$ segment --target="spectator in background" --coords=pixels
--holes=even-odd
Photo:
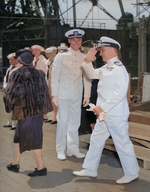
[[[61,52],[65,52],[68,48],[68,46],[64,43],[60,43],[60,46],[57,47],[58,53]]]
[[[4,92],[7,87],[8,81],[8,80],[10,76],[13,72],[19,68],[19,66],[17,62],[16,55],[16,53],[12,53],[8,55],[7,58],[9,59],[10,67],[7,69],[6,74],[4,77],[3,86],[3,90]],[[16,129],[17,121],[15,120],[10,119],[12,118],[12,113],[10,112],[11,113],[7,113],[7,116],[8,120],[6,125],[3,126],[6,127],[10,127],[10,130],[12,130]]]
[[[90,106],[84,107],[82,105],[81,118],[81,124],[79,128],[79,134],[82,135],[86,134],[90,134],[94,128],[96,121],[97,116],[91,111],[87,111],[87,110],[89,107]],[[91,85],[91,90],[90,103],[96,104],[97,98],[97,85],[99,80],[97,79],[92,79],[91,81],[92,87]],[[94,56],[96,56],[96,60],[92,62],[92,64],[95,69],[100,67],[101,65],[102,67],[102,60],[99,54],[99,52],[96,52],[98,53]]]
[[[50,93],[51,98],[52,98],[51,93],[51,77],[53,62],[55,57],[58,52],[63,52],[67,50],[68,48],[65,43],[61,43],[60,46],[57,47],[53,46],[50,47],[45,50],[47,56],[49,60],[49,68],[48,66],[49,70],[48,68],[47,80]],[[53,107],[53,111],[51,113],[51,121],[50,118],[50,114],[47,114],[48,119],[44,121],[46,122],[50,122],[51,124],[55,124],[57,123],[57,119],[56,117],[58,109],[58,107],[52,102]]]
[[[35,68],[35,69],[39,69],[43,71],[45,74],[45,79],[47,80],[48,62],[48,60],[46,56],[45,51],[43,47],[39,45],[35,45],[31,46],[31,51],[34,56],[33,65]],[[48,118],[46,114],[44,114],[44,120],[47,120]]]
[[[45,52],[49,62],[48,65],[47,80],[47,82],[49,90],[50,97],[52,98],[51,93],[51,75],[53,62],[55,57],[57,53],[57,47],[53,46],[50,47],[45,50]],[[47,123],[56,124],[57,122],[57,121],[56,117],[58,108],[52,101],[53,110],[52,112],[47,114],[47,118],[49,118],[43,122]]]
[[[35,68],[35,69],[39,69],[43,71],[45,74],[45,78],[47,75],[48,65],[47,67],[48,62],[44,55],[43,56],[43,52],[45,52],[44,48],[42,46],[38,45],[34,45],[32,46],[31,47],[31,51],[34,56],[33,65]]]

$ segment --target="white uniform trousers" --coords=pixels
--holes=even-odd
[[[57,124],[56,143],[56,149],[57,153],[59,153],[64,154],[65,152],[66,146],[68,151],[69,152],[78,152],[79,150],[78,144],[79,146],[78,130],[80,125],[81,113],[81,100],[70,100],[58,99],[58,105],[57,120]]]
[[[106,115],[105,121],[99,122],[97,119],[97,122],[91,136],[89,151],[87,153],[82,167],[85,168],[95,171],[97,171],[100,161],[103,149],[105,145],[105,142],[109,137],[111,135],[121,162],[124,173],[124,175],[129,176],[133,175],[137,173],[138,173],[139,169],[138,163],[136,158],[132,142],[130,140],[128,133],[128,115],[126,116],[120,117],[108,116]]]

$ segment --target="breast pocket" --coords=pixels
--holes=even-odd
[[[63,69],[61,70],[66,69],[70,71],[71,70],[72,62],[70,59],[64,59],[62,63],[63,63]]]
[[[103,80],[102,80],[104,84],[102,85],[108,88],[110,88],[114,87],[115,81],[115,77],[113,73],[113,71],[110,71],[106,73],[103,73]]]

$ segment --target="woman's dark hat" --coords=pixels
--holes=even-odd
[[[18,61],[20,64],[27,65],[31,65],[33,61],[34,58],[31,52],[25,52],[23,53],[19,56]]]
[[[26,52],[30,52],[30,50],[28,49],[19,49],[18,51],[17,49],[16,56],[15,55],[16,59],[23,53]]]

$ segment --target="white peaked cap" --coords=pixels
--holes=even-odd
[[[115,40],[111,38],[103,36],[102,38],[101,36],[98,47],[100,48],[101,47],[113,47],[117,49],[121,49],[121,45],[119,44],[120,43]]]
[[[79,29],[73,29],[68,31],[65,33],[66,38],[67,37],[70,38],[81,37],[82,39],[82,37],[85,33],[83,30]]]

